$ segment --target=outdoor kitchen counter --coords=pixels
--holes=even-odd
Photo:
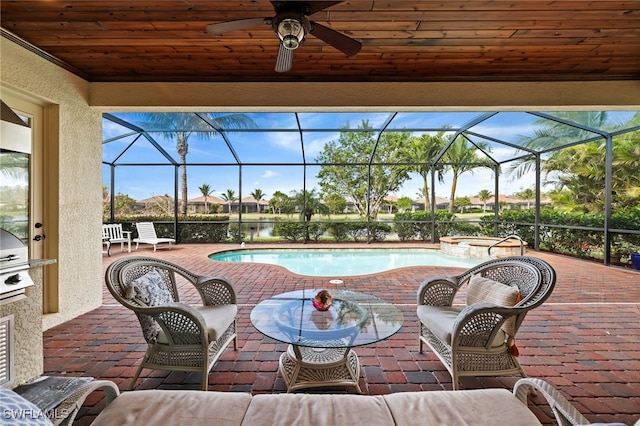
[[[56,263],[58,261],[55,259],[32,259],[34,260],[29,260],[28,265],[29,263],[29,268],[33,268],[45,266],[47,265]]]

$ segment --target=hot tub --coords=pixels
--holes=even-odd
[[[491,257],[488,253],[488,248],[502,240],[502,237],[454,236],[440,238],[440,246],[443,253],[458,257],[471,258],[487,259],[499,257],[515,256],[521,254],[521,241],[512,239],[502,242],[491,249]],[[527,243],[522,241],[524,248],[523,250],[526,254]]]

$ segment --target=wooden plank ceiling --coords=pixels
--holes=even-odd
[[[173,82],[192,81],[234,82],[239,81],[494,81],[623,80],[640,79],[640,1],[591,0],[489,0],[345,1],[312,15],[310,19],[361,41],[362,49],[357,55],[349,57],[310,34],[294,54],[292,71],[281,73],[274,72],[279,40],[269,25],[262,25],[213,37],[204,30],[208,24],[233,20],[274,16],[274,6],[267,0],[212,1],[208,0],[124,0],[102,1],[80,0],[1,0],[2,35],[16,41],[25,41],[79,75],[93,82],[165,81]]]

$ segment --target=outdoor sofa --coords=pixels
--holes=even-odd
[[[92,426],[165,425],[224,425],[270,426],[275,425],[338,425],[361,424],[369,426],[410,425],[486,425],[494,424],[523,425],[540,425],[539,419],[527,408],[527,396],[532,387],[547,399],[558,423],[564,425],[589,423],[558,391],[540,379],[524,378],[516,383],[513,392],[497,388],[473,390],[404,392],[382,395],[284,393],[254,395],[242,392],[206,392],[194,390],[139,390],[120,393],[117,386],[112,381],[96,380],[84,385],[55,410],[54,414],[70,414],[63,420],[58,417],[56,424],[71,424],[86,397],[99,388],[105,391],[108,405],[93,421]],[[2,413],[37,413],[37,407],[28,408],[29,401],[20,401],[20,395],[9,390],[1,390],[0,398]],[[46,417],[36,424],[50,424]]]

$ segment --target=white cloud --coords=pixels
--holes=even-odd
[[[279,175],[278,174],[278,173],[274,171],[270,170],[265,170],[261,177],[264,178],[271,178]]]

